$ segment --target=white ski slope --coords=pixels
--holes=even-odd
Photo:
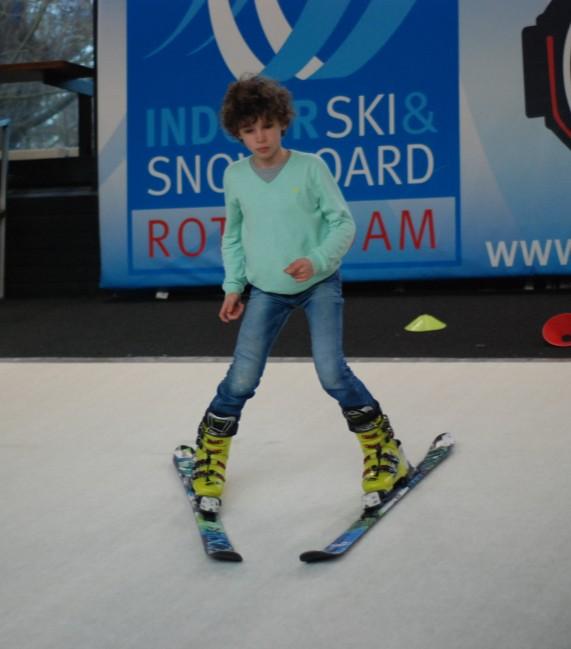
[[[310,362],[271,362],[257,397],[248,406],[232,450],[224,517],[233,541],[246,560],[241,564],[218,564],[205,557],[188,502],[171,463],[171,450],[180,443],[193,441],[196,424],[226,369],[226,363],[182,361],[176,362],[0,362],[0,575],[0,646],[10,649],[139,649],[221,647],[236,649],[459,649],[568,649],[571,636],[571,522],[568,500],[571,489],[571,364],[567,362],[356,362],[351,365],[382,402],[413,461],[421,457],[436,432],[452,431],[458,444],[454,454],[339,562],[305,566],[297,555],[329,541],[352,520],[359,507],[361,460],[357,443],[346,429],[336,404],[322,392]]]

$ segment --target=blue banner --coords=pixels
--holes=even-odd
[[[223,173],[227,165],[248,152],[220,129],[218,111],[227,85],[245,73],[261,73],[281,81],[293,92],[297,116],[284,139],[285,147],[317,153],[326,161],[348,201],[357,224],[357,237],[343,264],[343,277],[352,280],[552,273],[568,273],[570,249],[567,186],[571,165],[566,108],[571,104],[569,17],[566,31],[561,28],[563,3],[526,0],[498,15],[493,1],[430,0],[172,0],[159,6],[154,0],[101,1],[100,9],[100,85],[121,83],[124,111],[98,101],[103,138],[100,147],[102,258],[102,285],[110,287],[221,284],[220,240],[224,225]],[[124,44],[105,42],[106,25],[121,6]],[[538,79],[537,56],[545,58],[545,78]],[[546,104],[545,90],[561,100]],[[547,3],[554,15],[540,13]]]

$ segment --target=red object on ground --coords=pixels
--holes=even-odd
[[[563,313],[552,317],[545,322],[542,329],[542,334],[545,341],[554,346],[565,347],[571,346],[571,313]]]

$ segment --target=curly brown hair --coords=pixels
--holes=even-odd
[[[295,114],[292,103],[292,96],[286,88],[273,80],[259,75],[244,75],[237,81],[229,85],[222,104],[220,116],[223,127],[233,136],[238,138],[240,129],[256,122],[259,118],[279,121],[284,131],[289,125]]]

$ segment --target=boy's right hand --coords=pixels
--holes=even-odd
[[[244,310],[244,305],[241,299],[241,295],[238,293],[230,293],[226,295],[218,316],[225,324],[235,320],[238,320],[241,316]]]

